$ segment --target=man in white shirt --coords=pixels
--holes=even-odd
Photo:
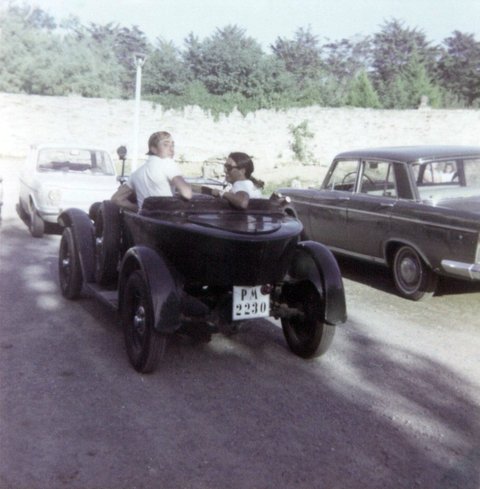
[[[185,180],[181,174],[178,164],[174,160],[174,142],[171,134],[162,130],[151,135],[148,143],[149,149],[148,154],[148,158],[144,164],[130,175],[128,181],[119,188],[111,198],[112,202],[123,208],[134,211],[138,211],[142,207],[144,199],[150,196],[173,196],[173,188],[176,188],[182,197],[188,200],[192,198],[192,191],[191,187]],[[136,199],[136,203],[132,202],[134,196]]]

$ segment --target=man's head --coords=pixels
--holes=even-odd
[[[149,139],[148,144],[149,150],[147,154],[151,155],[155,155],[161,158],[174,158],[174,142],[171,134],[165,131],[159,131],[152,134]]]

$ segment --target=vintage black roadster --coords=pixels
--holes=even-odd
[[[197,195],[189,202],[176,197],[151,197],[146,199],[140,213],[121,210],[110,201],[93,204],[88,214],[76,208],[65,210],[58,219],[63,229],[59,253],[59,280],[63,297],[77,299],[83,290],[87,290],[117,310],[124,334],[129,360],[136,370],[144,373],[153,371],[162,357],[169,338],[174,334],[197,327],[215,331],[244,320],[272,316],[280,319],[286,340],[291,350],[300,357],[309,358],[323,354],[331,344],[336,325],[346,320],[346,307],[342,278],[334,255],[321,244],[311,241],[300,242],[303,225],[294,217],[284,198],[251,199],[247,210],[234,209],[225,201],[205,195]]]

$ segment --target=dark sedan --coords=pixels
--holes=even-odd
[[[321,242],[328,246],[333,252],[389,266],[399,294],[415,301],[435,293],[439,275],[480,281],[480,147],[452,146],[412,146],[365,149],[340,153],[334,159],[320,188],[299,189],[283,188],[278,191],[291,197],[294,210],[304,226],[304,238]]]

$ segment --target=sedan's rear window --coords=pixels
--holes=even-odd
[[[480,187],[480,158],[478,159],[472,159],[464,160],[464,165],[465,181],[467,186],[474,187]]]

